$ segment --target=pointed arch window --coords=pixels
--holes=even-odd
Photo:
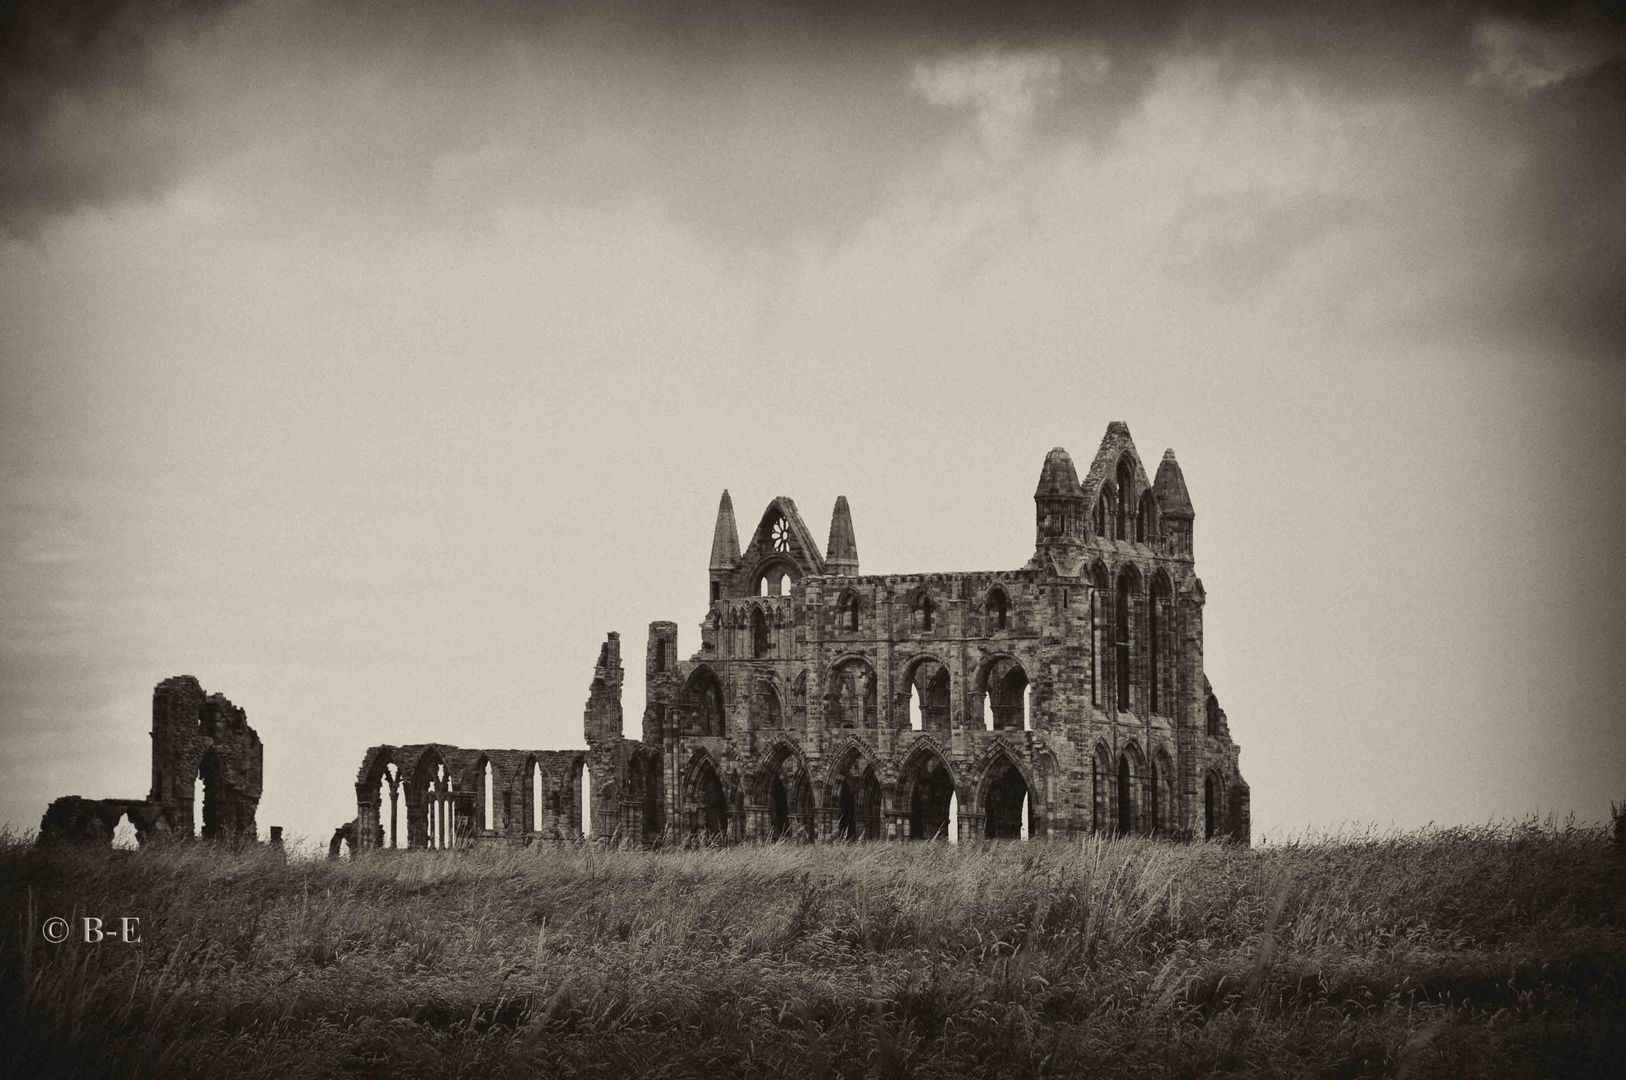
[[[934,626],[936,607],[929,594],[922,592],[915,604],[914,613],[916,628],[924,632],[929,632],[933,630]]]
[[[767,656],[771,648],[771,637],[766,618],[763,611],[760,607],[753,607],[751,615],[752,652],[754,658],[763,658]]]
[[[1132,710],[1131,644],[1132,632],[1132,607],[1134,595],[1133,574],[1124,571],[1118,579],[1114,608],[1114,659],[1117,709]]]
[[[859,628],[859,603],[857,595],[850,591],[845,591],[838,600],[838,629],[847,632],[856,632]]]
[[[988,602],[989,629],[994,630],[1008,630],[1009,600],[1003,589],[996,588],[989,593]]]
[[[1161,573],[1153,578],[1150,611],[1149,645],[1150,655],[1150,711],[1155,715],[1167,715],[1171,698],[1170,685],[1170,615],[1171,601],[1168,582]]]
[[[1131,507],[1132,503],[1134,479],[1134,470],[1127,456],[1120,459],[1117,470],[1116,500],[1114,510],[1114,535],[1116,539],[1125,540],[1129,538],[1129,524],[1133,514]]]

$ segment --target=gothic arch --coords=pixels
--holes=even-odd
[[[1002,739],[996,739],[982,754],[975,787],[976,797],[975,806],[984,814],[984,837],[990,839],[1013,839],[1021,837],[1025,825],[1029,836],[1034,834],[1033,823],[1037,816],[1041,793],[1032,773],[1016,752]]]
[[[996,583],[986,591],[983,603],[985,624],[984,631],[989,634],[1010,629],[1010,616],[1011,602],[1009,593],[1002,584]]]
[[[973,683],[973,698],[968,712],[971,719],[989,730],[1002,731],[1030,730],[1033,726],[1029,708],[1028,688],[1031,684],[1026,665],[1014,654],[1002,652],[988,655],[975,668]],[[991,716],[984,720],[985,705]]]
[[[1173,832],[1177,827],[1178,815],[1175,803],[1177,786],[1174,762],[1165,747],[1159,746],[1152,752],[1147,779],[1147,832],[1156,835],[1165,835]]]
[[[1104,740],[1097,740],[1091,759],[1093,808],[1092,828],[1099,833],[1110,833],[1114,831],[1116,805],[1114,797],[1117,770],[1114,756]]]
[[[751,654],[754,659],[767,658],[773,649],[773,639],[768,618],[760,604],[750,604]]]
[[[959,788],[950,759],[939,744],[929,736],[921,735],[914,740],[903,760],[896,783],[894,805],[907,815],[907,834],[909,839],[920,840],[946,836],[950,823],[950,802],[958,793]]]
[[[1147,632],[1149,714],[1165,716],[1172,715],[1174,682],[1173,583],[1164,568],[1158,568],[1151,576],[1147,602]]]
[[[684,814],[689,835],[703,841],[720,843],[727,839],[729,801],[728,792],[723,780],[723,773],[717,759],[705,748],[697,747],[690,756],[685,772],[684,783]]]
[[[876,672],[870,659],[855,654],[849,654],[832,661],[827,684],[825,713],[829,726],[835,728],[873,728],[878,722],[878,689]]]
[[[949,663],[936,653],[928,651],[908,655],[895,665],[901,687],[896,694],[894,717],[896,727],[908,726],[910,704],[918,698],[920,731],[948,731],[951,726],[953,671]]]
[[[664,779],[660,752],[648,746],[636,746],[629,755],[626,772],[627,780],[624,798],[625,811],[630,811],[626,821],[626,828],[644,842],[654,841],[664,833],[666,825]]]
[[[838,633],[856,633],[860,630],[863,608],[862,599],[855,588],[849,586],[842,589],[837,598],[836,607],[836,629]]]
[[[1208,840],[1224,838],[1228,835],[1226,825],[1226,800],[1227,792],[1224,778],[1217,768],[1209,768],[1204,775],[1203,806],[1204,817],[1203,828],[1204,838]]]
[[[907,598],[911,632],[921,634],[937,634],[941,632],[941,610],[939,604],[926,584],[922,583],[909,591]]]
[[[1122,747],[1117,759],[1115,789],[1116,801],[1115,832],[1120,835],[1132,835],[1144,831],[1143,812],[1141,798],[1142,786],[1146,776],[1146,760],[1134,739],[1130,739]]]
[[[705,736],[726,734],[726,712],[722,682],[709,665],[703,663],[696,666],[685,681],[681,695],[682,699],[694,713],[696,720],[697,734]]]
[[[772,839],[812,840],[816,833],[815,805],[811,770],[801,750],[791,739],[782,738],[776,740],[757,760],[752,770],[756,803],[766,809],[767,838]]]
[[[1115,697],[1118,710],[1134,712],[1139,704],[1135,666],[1141,649],[1140,610],[1144,603],[1144,583],[1138,567],[1131,563],[1126,563],[1120,567],[1116,576],[1112,609],[1112,622],[1114,642],[1113,657]]]
[[[883,811],[884,797],[877,762],[873,752],[863,740],[850,737],[837,744],[824,785],[825,805],[836,817],[835,838],[839,840],[874,840],[883,838]]]
[[[801,579],[803,571],[792,558],[777,552],[761,560],[752,573],[750,595],[788,595],[790,590]],[[788,578],[788,585],[782,585],[781,581]]]
[[[1158,520],[1156,503],[1151,489],[1148,488],[1141,493],[1135,519],[1135,540],[1139,543],[1152,543],[1158,532]]]

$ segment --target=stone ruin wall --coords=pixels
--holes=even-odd
[[[253,840],[257,837],[256,813],[263,786],[263,748],[258,734],[248,725],[246,713],[221,694],[207,694],[194,676],[175,676],[158,683],[153,692],[151,786],[146,799],[67,796],[53,800],[42,818],[39,840],[110,844],[120,819],[127,816],[135,828],[139,843],[194,837],[196,780],[202,779],[204,794],[202,839]]]

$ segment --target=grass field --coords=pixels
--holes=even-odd
[[[0,1074],[26,1075],[255,1076],[1009,1076],[1024,1075],[1617,1076],[1626,1053],[1626,861],[1603,829],[1527,824],[1392,835],[1349,836],[1248,849],[1129,840],[991,845],[774,846],[652,852],[590,848],[386,854],[344,863],[184,846],[130,853],[38,851],[19,838],[0,841]],[[139,916],[143,943],[46,943],[39,928],[47,916]]]

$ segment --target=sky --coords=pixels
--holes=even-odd
[[[789,494],[822,540],[836,495],[848,496],[865,573],[1016,569],[1033,554],[1033,486],[1052,445],[1088,463],[1110,420],[1124,420],[1148,462],[1175,448],[1195,506],[1207,668],[1243,754],[1256,839],[1354,827],[1473,823],[1538,813],[1598,820],[1626,796],[1626,431],[1626,29],[1601,6],[1344,3],[1305,13],[1273,5],[888,5],[251,3],[10,4],[0,21],[0,821],[26,831],[57,795],[144,797],[152,686],[184,672],[243,707],[266,744],[261,824],[320,841],[354,814],[354,774],[367,745],[435,740],[470,747],[576,747],[597,649],[612,629],[636,658],[650,620],[676,620],[683,655],[698,647],[713,521],[725,486],[747,531],[771,497]],[[631,677],[623,701],[636,735],[644,691]]]

